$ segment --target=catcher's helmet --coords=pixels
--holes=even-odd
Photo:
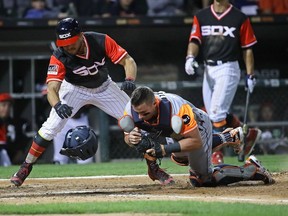
[[[98,139],[96,134],[92,129],[87,126],[77,126],[76,128],[72,129],[69,130],[66,134],[62,149],[60,151],[61,154],[71,157],[80,159],[85,160],[95,155],[96,152],[98,148]]]
[[[74,43],[79,39],[79,35],[81,31],[81,29],[77,20],[73,18],[66,18],[59,21],[56,27],[56,32],[57,40],[56,42],[57,46],[66,46],[70,45]]]

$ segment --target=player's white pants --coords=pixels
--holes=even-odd
[[[91,104],[99,108],[111,116],[117,119],[123,116],[124,109],[129,100],[129,96],[123,91],[118,87],[116,83],[112,81],[110,76],[107,81],[103,83],[100,87],[92,89],[73,85],[64,80],[61,85],[59,93],[60,100],[64,103],[72,107],[73,107],[72,116],[76,114],[80,108],[88,104]],[[44,123],[38,132],[44,139],[49,141],[53,139],[62,129],[66,123],[68,119],[61,119],[57,114],[53,107],[48,118]]]
[[[204,103],[205,107],[210,118],[214,122],[218,122],[224,120],[229,110],[234,97],[237,90],[238,84],[240,80],[241,73],[238,61],[228,62],[221,65],[215,66],[206,66],[204,74],[203,86],[202,91]]]
[[[64,127],[53,139],[54,149],[53,161],[55,162],[59,162],[61,164],[65,164],[69,163],[69,157],[66,156],[59,153],[63,145],[67,131],[78,126],[85,125],[89,125],[88,116],[87,114],[82,113],[79,118],[69,118]],[[76,160],[78,164],[83,164],[92,163],[93,161],[93,157],[92,157],[85,160]]]

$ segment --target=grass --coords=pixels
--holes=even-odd
[[[12,205],[4,205],[0,204],[0,213],[5,214],[58,214],[65,214],[69,215],[76,214],[95,214],[116,213],[144,213],[148,215],[152,213],[156,215],[159,214],[172,215],[170,214],[201,216],[205,215],[222,216],[226,215],[241,216],[272,216],[270,215],[285,216],[288,209],[288,206],[280,205],[262,205],[242,203],[229,203],[225,204],[217,202],[212,203],[210,202],[182,201],[123,201],[119,202],[98,202],[76,203],[62,203],[46,204]]]
[[[47,203],[43,204],[39,203],[26,205],[19,203],[13,205],[7,204],[2,200],[0,194],[0,213],[5,215],[12,214],[86,214],[98,213],[96,214],[115,213],[135,213],[171,215],[171,214],[184,215],[211,215],[215,216],[220,215],[231,215],[236,216],[240,215],[253,216],[287,215],[288,205],[265,205],[246,203],[228,203],[184,201],[156,201],[148,200],[142,201],[96,202],[76,203]],[[72,164],[66,165],[37,164],[33,167],[33,171],[29,177],[34,178],[40,178],[76,176],[90,176],[113,175],[127,175],[146,174],[147,171],[145,161],[137,160],[122,161],[103,163],[98,163],[83,165]],[[277,172],[288,171],[288,159],[287,155],[261,155],[256,157],[262,162],[262,164],[272,172]],[[166,168],[169,173],[182,174],[180,173],[188,174],[188,168],[176,165],[167,158],[162,160],[162,167]],[[9,179],[12,173],[18,170],[19,166],[12,166],[8,167],[0,167],[0,179]],[[242,165],[243,163],[238,162],[236,157],[225,157],[225,163],[237,165]],[[6,188],[0,188],[1,190]]]
[[[42,164],[38,164],[34,165],[33,170],[29,176],[29,177],[34,178],[65,177],[69,176],[73,177],[76,176],[91,176],[114,175],[129,175],[146,174],[146,168],[145,161],[140,160],[119,161],[115,162],[101,163],[97,163],[82,165],[75,164],[63,165]],[[261,155],[256,157],[261,161],[264,166],[272,172],[288,171],[288,159],[287,155]],[[169,173],[182,174],[188,173],[188,168],[179,166],[172,162],[167,158],[163,158],[161,168],[166,168]],[[9,167],[0,167],[0,179],[9,179],[12,174],[18,170],[19,166],[11,166]],[[242,165],[242,162],[238,162],[236,157],[225,157],[225,163],[229,164],[238,165]]]

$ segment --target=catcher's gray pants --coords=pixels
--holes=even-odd
[[[188,153],[173,153],[176,157],[187,156],[188,156],[189,164],[191,169],[198,174],[201,179],[204,180],[210,179],[212,172],[211,153],[212,155],[212,126],[211,121],[206,113],[200,110],[198,110],[198,112],[202,112],[202,115],[197,115],[197,119],[199,123],[198,124],[199,131],[202,139],[202,148]]]

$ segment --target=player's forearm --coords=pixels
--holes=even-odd
[[[60,88],[61,84],[60,82],[52,81],[48,83],[47,88],[47,98],[51,106],[52,107],[56,106],[54,105],[56,104],[60,101],[58,93]]]
[[[125,72],[125,78],[132,79],[132,80],[136,80],[137,72],[137,67],[136,63],[132,57],[128,55],[127,56],[123,61],[123,65]]]
[[[202,142],[200,138],[200,140],[196,138],[186,138],[179,141],[179,143],[181,148],[181,152],[190,152],[201,148],[202,146]]]
[[[199,47],[196,43],[192,42],[191,41],[188,45],[187,54],[187,56],[191,56],[196,57],[198,55],[199,51]]]
[[[247,49],[243,51],[243,57],[246,67],[246,71],[248,75],[253,75],[254,73],[254,57],[252,49]]]

